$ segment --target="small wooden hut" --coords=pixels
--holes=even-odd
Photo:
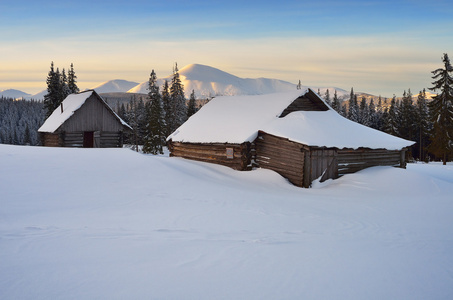
[[[125,130],[131,129],[93,89],[76,94],[69,95],[53,113],[48,117],[44,123],[38,130],[43,145],[54,147],[75,147],[96,148],[119,147],[123,147],[123,134]]]
[[[381,165],[405,167],[405,151],[413,142],[401,139],[348,120],[333,110],[311,88],[304,91],[248,96],[218,97],[213,99],[172,134],[167,139],[171,155],[196,160],[215,163],[231,167],[237,170],[245,170],[258,167],[274,170],[286,178],[296,186],[309,187],[314,179],[321,178],[321,181],[361,170],[368,167]]]

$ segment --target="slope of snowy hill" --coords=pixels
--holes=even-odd
[[[33,147],[0,145],[0,299],[334,299],[453,299],[453,165],[429,164],[408,164],[407,168],[376,167],[322,183],[315,183],[312,189],[296,188],[272,171],[260,169],[244,172],[236,171],[226,167],[165,156],[143,155],[127,149],[85,149]]]
[[[20,98],[27,98],[31,96],[31,95],[22,91],[14,89],[8,89],[4,90],[1,90],[0,93],[0,97],[11,98],[17,99]]]
[[[44,97],[47,93],[47,89],[44,90],[36,94],[32,95],[26,99],[44,100]]]
[[[98,93],[103,93],[122,92],[126,92],[132,88],[138,85],[138,83],[136,82],[129,81],[120,79],[116,79],[114,80],[110,80],[91,88],[92,89],[93,89]]]
[[[188,99],[193,89],[197,99],[205,98],[209,98],[220,95],[251,95],[264,94],[296,90],[296,84],[281,80],[265,78],[241,78],[218,69],[209,66],[198,64],[190,64],[179,70],[180,77],[185,89],[186,96]],[[148,82],[147,81],[127,91],[131,93],[147,93]],[[161,87],[165,80],[171,82],[172,75],[158,79],[158,83]],[[339,97],[348,93],[345,90],[337,89]],[[327,88],[320,88],[320,92],[324,94]],[[334,88],[329,88],[329,91],[333,97]],[[311,87],[317,92],[319,87]],[[305,85],[301,88],[307,88]]]

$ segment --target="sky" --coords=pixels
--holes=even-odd
[[[147,81],[153,68],[160,78],[170,75],[176,61],[180,69],[187,64],[197,63],[211,66],[243,78],[274,78],[296,83],[300,80],[304,86],[335,87],[390,97],[394,94],[400,96],[409,88],[413,94],[432,85],[431,71],[443,66],[441,58],[444,52],[453,56],[453,6],[449,0],[367,0],[335,1],[331,0],[309,1],[254,1],[210,1],[98,0],[59,1],[49,0],[0,0],[0,90],[13,88],[32,94],[46,89],[46,78],[52,60],[56,67],[68,69],[73,62],[80,89],[86,89],[112,79],[122,79],[139,82]]]

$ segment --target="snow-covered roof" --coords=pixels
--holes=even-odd
[[[408,141],[362,125],[346,119],[330,108],[326,111],[299,111],[293,112],[282,118],[278,116],[295,100],[309,92],[308,89],[291,92],[246,96],[231,96],[215,97],[167,138],[172,141],[194,143],[225,143],[240,144],[244,142],[252,142],[257,136],[259,130],[310,146],[345,148],[351,148],[356,149],[362,147],[374,149],[383,148],[390,150],[397,150],[412,145],[413,141]],[[319,100],[325,102],[320,97]]]
[[[100,100],[101,100],[117,119],[121,122],[123,126],[130,128],[130,126],[120,118],[96,92],[92,90],[81,92],[82,93],[68,95],[62,102],[63,110],[61,112],[61,106],[54,110],[52,114],[48,117],[44,123],[38,130],[38,132],[48,132],[53,133],[81,107],[86,101],[90,97],[95,93]]]

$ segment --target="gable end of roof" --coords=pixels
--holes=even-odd
[[[299,111],[327,111],[330,109],[319,96],[309,88],[306,93],[300,96],[296,99],[283,111],[279,117],[282,118],[292,112]]]

